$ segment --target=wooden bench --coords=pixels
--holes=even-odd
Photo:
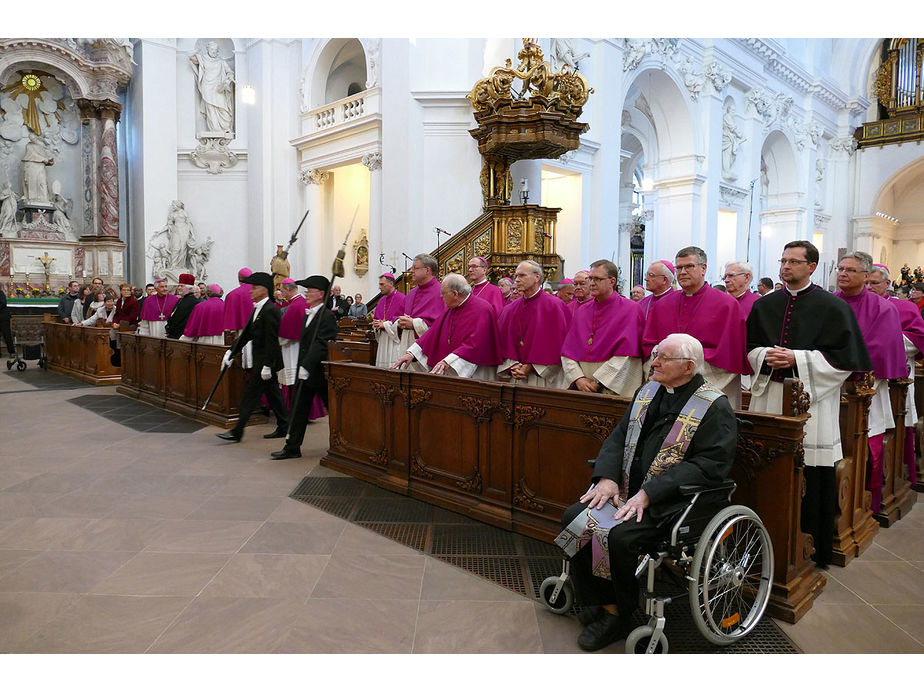
[[[44,347],[48,368],[71,376],[94,385],[109,385],[119,383],[121,379],[121,369],[113,365],[110,359],[113,353],[109,341],[109,328],[99,327],[77,327],[57,321],[56,316],[45,314],[43,324],[45,335]]]

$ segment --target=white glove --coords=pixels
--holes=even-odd
[[[307,380],[309,376],[308,372],[305,368],[300,366],[299,368],[298,375],[298,379],[303,380]]]
[[[267,366],[263,366],[261,373],[261,379],[265,381],[271,379],[272,375],[271,367]]]
[[[231,367],[233,363],[232,351],[230,349],[226,351],[222,360],[222,365],[227,368]]]

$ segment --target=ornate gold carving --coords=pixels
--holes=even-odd
[[[390,384],[375,382],[372,383],[372,388],[379,400],[383,402],[383,404],[391,404],[400,391],[396,386]]]
[[[580,419],[591,431],[596,439],[605,440],[616,425],[616,421],[615,417],[597,415],[581,414]]]
[[[358,240],[354,242],[354,271],[360,277],[365,276],[369,269],[369,243],[366,229],[361,229],[361,235]]]
[[[891,107],[892,67],[892,60],[886,60],[880,66],[877,71],[873,92],[880,103],[887,108]]]
[[[535,494],[527,488],[525,477],[521,477],[517,482],[514,489],[513,502],[515,506],[539,512],[543,512],[545,508],[543,505],[535,501]]]
[[[540,218],[534,219],[534,252],[541,254],[544,253],[545,247],[545,221]]]
[[[426,467],[424,464],[419,451],[416,451],[411,459],[410,472],[412,476],[420,477],[429,480],[433,480],[434,476]]]
[[[482,487],[483,483],[479,468],[476,466],[473,471],[472,475],[464,479],[456,481],[456,486],[465,491],[479,495],[482,493]]]
[[[464,248],[462,248],[453,257],[446,261],[445,268],[447,273],[458,273],[463,274],[463,267],[465,263],[464,254]]]
[[[491,418],[490,413],[497,409],[501,408],[501,402],[494,402],[473,396],[459,395],[458,399],[460,403],[471,416],[477,421],[487,421]]]
[[[368,458],[369,462],[376,465],[376,466],[387,467],[390,459],[390,454],[387,448],[383,445],[372,455]]]
[[[491,232],[487,231],[476,239],[473,244],[473,254],[476,256],[488,257],[491,252]]]
[[[507,222],[506,229],[506,248],[507,252],[517,252],[522,250],[523,238],[523,222],[519,219],[512,219]]]
[[[487,156],[483,156],[483,165],[479,179],[483,197],[483,205],[485,209],[490,205],[509,205],[513,187],[512,177],[510,173],[510,162],[502,158]]]
[[[538,97],[543,99],[546,110],[561,112],[577,117],[593,91],[584,77],[565,66],[560,73],[553,73],[549,64],[545,62],[542,50],[533,39],[523,38],[523,50],[518,53],[519,65],[514,70],[511,60],[507,59],[504,67],[495,67],[489,76],[477,81],[467,97],[476,111],[495,113],[510,105],[512,101],[532,101]],[[529,93],[525,100],[512,94],[512,86],[515,80],[522,80],[522,94]]]

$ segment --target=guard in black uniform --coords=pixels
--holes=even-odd
[[[282,354],[278,339],[281,316],[281,311],[270,298],[273,292],[272,276],[265,272],[256,272],[240,281],[251,285],[251,297],[255,305],[254,311],[232,347],[225,354],[223,363],[230,367],[234,357],[241,352],[248,341],[252,342],[253,362],[252,375],[245,387],[240,404],[238,423],[229,431],[217,434],[219,438],[239,443],[249,417],[260,405],[260,396],[264,394],[276,418],[276,430],[263,437],[268,438],[285,437],[288,426],[286,409],[275,374],[283,368]]]

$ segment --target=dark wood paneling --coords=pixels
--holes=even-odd
[[[68,324],[56,322],[52,315],[46,314],[43,324],[45,339],[45,353],[50,369],[96,385],[110,385],[121,381],[121,368],[112,365],[110,358],[112,353],[109,343],[109,329],[101,327],[77,327]]]

